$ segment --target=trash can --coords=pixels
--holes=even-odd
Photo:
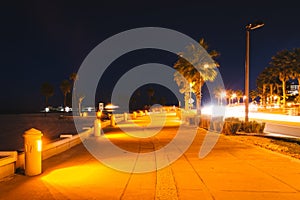
[[[39,175],[42,171],[42,141],[41,137],[43,136],[42,132],[36,129],[32,128],[28,130],[23,134],[24,139],[25,159],[25,175],[30,176]]]

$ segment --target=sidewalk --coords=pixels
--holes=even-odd
[[[145,200],[150,199],[223,199],[237,200],[256,199],[270,200],[278,199],[291,200],[300,199],[300,161],[280,154],[232,140],[228,137],[221,135],[215,147],[205,158],[200,159],[198,155],[202,142],[206,134],[205,130],[199,129],[194,141],[188,150],[175,162],[166,168],[153,172],[138,174],[121,172],[107,167],[101,163],[88,152],[82,143],[63,153],[43,161],[43,174],[33,177],[29,177],[21,175],[17,175],[11,180],[0,182],[0,199],[89,199],[141,199]],[[143,139],[131,139],[127,137],[117,128],[108,129],[106,134],[117,137],[110,137],[111,141],[126,150],[138,152],[141,157],[143,153],[154,151],[169,143],[175,135],[178,127],[169,123],[173,118],[169,117],[165,128],[155,137]],[[190,134],[196,127],[185,127],[185,133]],[[135,121],[141,125],[146,117],[142,117]],[[156,160],[151,163],[145,164],[155,164]]]

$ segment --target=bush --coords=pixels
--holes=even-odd
[[[210,118],[207,116],[201,116],[200,118],[200,122],[199,127],[205,129],[207,129],[208,130],[210,126]]]
[[[230,117],[229,118],[225,118],[225,121],[236,122],[242,122],[238,119],[240,118]]]
[[[226,122],[226,119],[224,125],[223,129],[223,133],[227,135],[230,135],[235,134],[240,130],[241,126],[241,122],[239,121],[231,121],[227,120]]]
[[[260,123],[259,123],[256,121],[251,121],[247,122],[243,122],[242,125],[242,131],[246,132],[247,133],[263,133],[264,127],[265,127],[265,123],[264,122]]]

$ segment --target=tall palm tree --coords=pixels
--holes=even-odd
[[[284,107],[286,104],[286,97],[287,99],[286,92],[286,82],[292,78],[296,70],[294,67],[295,65],[295,54],[291,51],[285,49],[279,52],[274,56],[271,59],[270,65],[274,70],[274,74],[278,76],[278,77],[281,82],[282,87],[282,91],[283,95],[282,94],[283,99],[282,102]]]
[[[251,99],[251,101],[254,101],[256,97],[260,96],[259,95],[257,90],[251,90],[249,93],[249,95]]]
[[[213,92],[214,92],[215,99],[216,97],[218,101],[218,105],[222,105],[223,103],[223,98],[225,97],[226,93],[226,92],[223,87],[219,86],[215,88]]]
[[[60,88],[64,96],[64,107],[66,107],[66,100],[67,94],[71,92],[71,82],[70,84],[69,80],[63,80],[60,85]]]
[[[152,99],[154,95],[155,92],[153,88],[151,87],[150,86],[147,90],[148,100],[149,106],[150,104],[150,107],[153,102],[151,101],[154,99]]]
[[[300,48],[295,48],[293,51],[293,58],[294,56],[293,69],[294,69],[293,76],[292,78],[297,79],[298,85],[300,86]],[[298,95],[300,95],[300,88],[299,86],[298,89]]]
[[[72,82],[73,88],[73,93],[75,96],[75,83],[77,79],[78,81],[78,77],[77,73],[74,72],[70,74],[69,78]]]
[[[185,51],[181,53],[177,61],[174,65],[174,67],[189,83],[193,83],[192,90],[196,97],[196,103],[197,113],[201,115],[201,103],[202,87],[206,81],[212,81],[216,78],[217,74],[215,69],[220,65],[216,62],[208,64],[203,61],[203,49],[195,45],[191,44],[191,45],[187,46]],[[207,52],[208,48],[208,45],[202,37],[199,42],[200,46],[202,46]],[[216,58],[219,54],[217,51],[213,50],[208,52],[211,58]],[[176,72],[173,77],[176,78]],[[191,63],[187,61],[191,61]],[[178,85],[179,87],[182,85]],[[186,87],[186,85],[183,86]]]
[[[270,97],[270,103],[274,102],[273,101],[274,86],[278,87],[279,83],[280,84],[281,84],[278,77],[278,70],[274,67],[268,66],[270,67],[266,67],[258,76],[256,80],[257,88],[258,86],[259,91],[262,91],[262,95],[261,93],[262,98],[262,102],[264,107],[266,106],[266,103],[267,97]],[[277,87],[277,92],[278,90],[278,88]]]
[[[189,97],[190,90],[190,86],[187,80],[177,71],[174,74],[174,80],[179,87],[179,92],[184,94],[185,111],[186,110],[190,109],[189,108],[189,101],[190,95]]]
[[[40,90],[42,95],[45,96],[45,107],[49,106],[48,105],[48,101],[49,97],[53,96],[54,94],[54,88],[50,83],[46,82],[44,82],[41,86]]]
[[[228,103],[229,105],[233,104],[232,97],[235,92],[233,92],[235,91],[231,89],[227,89],[226,92],[226,98],[228,98]]]
[[[237,100],[238,100],[238,104],[240,104],[240,99],[243,98],[244,95],[242,90],[236,90],[235,92]]]

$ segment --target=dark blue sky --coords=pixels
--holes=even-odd
[[[217,60],[220,64],[220,71],[226,87],[233,89],[244,89],[245,35],[245,25],[258,19],[265,22],[265,27],[251,32],[250,81],[250,89],[254,89],[256,76],[267,66],[272,56],[282,49],[288,49],[300,47],[300,14],[296,5],[288,1],[266,3],[262,1],[242,1],[238,3],[231,3],[227,1],[193,1],[189,2],[179,1],[111,1],[107,2],[96,1],[46,1],[18,1],[11,3],[2,3],[0,15],[1,25],[1,73],[0,86],[1,90],[0,113],[8,110],[21,111],[38,111],[43,107],[44,99],[40,93],[40,86],[45,81],[52,83],[55,87],[55,95],[50,98],[50,103],[56,106],[61,105],[63,101],[63,96],[59,88],[60,82],[64,79],[68,79],[70,74],[77,71],[83,60],[93,48],[107,38],[123,31],[134,28],[152,26],[170,28],[181,32],[197,40],[204,37],[212,49],[219,51],[221,55]],[[133,65],[151,61],[151,57],[146,52],[143,58],[135,56],[124,59],[124,65]],[[174,62],[172,56],[157,56],[156,61],[173,66]]]

